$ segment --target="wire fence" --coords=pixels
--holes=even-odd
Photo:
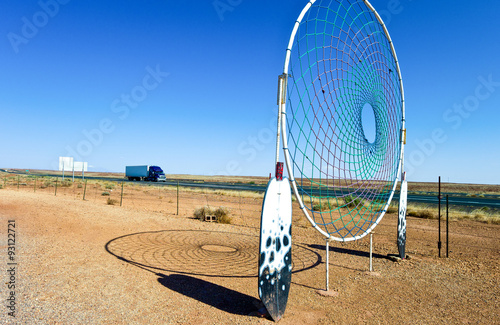
[[[94,202],[99,204],[119,206],[126,208],[139,209],[143,211],[156,212],[185,217],[193,217],[194,210],[207,206],[214,209],[222,207],[228,210],[231,214],[232,224],[253,227],[259,227],[262,201],[264,193],[229,190],[218,190],[181,186],[172,186],[159,183],[97,180],[93,179],[77,179],[73,181],[71,177],[64,177],[21,175],[6,175],[0,181],[0,187],[20,191],[28,191],[61,197],[70,197],[76,200],[82,200]]]
[[[0,179],[0,188],[28,192],[41,193],[58,197],[69,197],[75,200],[83,200],[105,205],[111,205],[124,208],[150,212],[162,213],[174,216],[193,218],[196,210],[203,207],[209,207],[215,209],[222,207],[229,211],[231,223],[236,226],[249,227],[257,230],[260,226],[260,218],[264,193],[234,190],[218,190],[214,189],[164,185],[157,183],[100,180],[90,179],[84,180],[49,176],[15,175],[9,174]],[[500,235],[498,231],[499,225],[483,225],[479,223],[477,234],[473,228],[456,227],[453,222],[450,227],[449,237],[452,247],[456,250],[476,249],[500,252]],[[415,218],[408,218],[407,225],[407,244],[409,253],[418,252],[419,247],[427,247],[430,255],[438,255],[438,248],[437,244],[439,233],[437,220],[430,220]],[[397,233],[397,213],[385,216],[375,230],[376,241],[382,244],[395,244]],[[292,221],[295,227],[308,228],[310,224],[299,209],[298,205],[294,200]],[[364,246],[369,245],[366,237],[353,245]],[[443,230],[442,234],[443,248],[443,254],[446,247],[444,242],[445,234]],[[491,232],[485,232],[483,227],[491,227]]]

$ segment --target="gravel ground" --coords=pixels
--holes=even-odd
[[[201,222],[188,216],[177,216],[148,210],[136,204],[132,207],[118,207],[61,196],[2,189],[0,195],[1,236],[0,240],[2,269],[7,269],[7,230],[9,220],[14,220],[16,229],[15,318],[8,315],[9,310],[4,306],[0,310],[0,324],[272,324],[270,320],[258,317],[259,302],[257,292],[258,226],[225,225]],[[452,223],[452,250],[450,258],[437,258],[435,221],[408,218],[408,251],[410,259],[397,263],[386,257],[395,253],[396,216],[387,215],[376,230],[374,249],[374,272],[368,272],[368,239],[348,244],[330,243],[330,288],[339,295],[326,298],[315,291],[325,287],[324,241],[316,231],[306,226],[295,226],[293,254],[294,271],[287,310],[280,324],[499,324],[500,226],[461,221]],[[0,295],[5,306],[8,295],[9,273],[4,271]]]

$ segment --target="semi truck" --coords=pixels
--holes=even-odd
[[[162,169],[158,166],[140,165],[142,166],[126,166],[125,177],[132,181],[136,180],[137,181],[152,181],[156,182],[161,181],[166,182],[166,177]]]

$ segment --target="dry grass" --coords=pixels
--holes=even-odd
[[[312,206],[314,212],[315,211],[320,211],[318,212],[326,211],[330,211],[338,207],[339,205],[336,199],[335,198],[325,199],[320,199],[316,197],[304,197],[303,200],[303,204],[307,206]],[[295,196],[293,196],[294,201],[295,200]]]
[[[365,200],[352,196],[348,196],[340,201],[335,198],[330,198],[329,200],[316,198],[306,198],[304,204],[308,203],[310,207],[312,202],[313,211],[321,212],[335,210],[339,208],[349,208],[350,213],[360,211],[364,208],[368,209],[371,205],[371,201]],[[392,214],[398,212],[398,203],[392,203],[387,209],[386,213]]]
[[[209,207],[210,206],[205,206],[195,210],[193,214],[195,218],[201,221],[205,221],[206,216],[215,216],[217,219],[217,223],[226,224],[231,224],[232,220],[230,216],[230,212],[228,208],[222,207],[218,207],[217,209]]]
[[[397,205],[393,204],[391,204],[387,209],[386,213],[391,214],[398,213],[399,211],[399,207]]]
[[[106,182],[105,184],[105,188],[109,190],[113,190],[115,188],[115,184],[114,183]]]
[[[54,187],[55,185],[55,183],[51,180],[44,180],[41,186],[39,186],[43,189],[49,187]]]
[[[490,195],[500,195],[500,185],[472,184],[467,184],[449,183],[441,182],[441,189],[442,193],[461,193],[465,194],[469,196]],[[438,193],[438,183],[410,182],[409,182],[408,187],[409,191],[419,194],[434,194]]]
[[[110,205],[115,205],[119,202],[118,201],[114,199],[108,198],[107,200],[107,204]]]
[[[202,183],[205,182],[222,182],[226,183],[247,184],[259,184],[264,185],[268,183],[269,179],[268,177],[246,176],[223,176],[217,175],[213,176],[195,175],[171,174],[166,175],[167,179],[181,180],[186,181],[193,181]]]
[[[449,208],[449,216],[450,220],[472,220],[481,222],[489,224],[500,224],[500,215],[496,212],[490,212],[489,209],[485,208],[476,209],[471,211],[463,211],[453,208]],[[439,215],[438,213],[438,209],[435,207],[426,206],[414,204],[408,204],[407,213],[408,216],[426,219],[438,219]],[[446,216],[444,211],[441,212],[441,217],[445,218]]]
[[[68,188],[73,186],[73,182],[71,180],[67,179],[64,179],[66,180],[60,182],[58,186],[65,187],[67,187]]]
[[[249,198],[258,199],[263,199],[265,193],[263,192],[247,191],[225,190],[214,189],[202,188],[182,187],[182,192],[186,192],[199,194],[224,196],[233,197]],[[162,186],[162,190],[169,191],[177,191],[177,186]],[[138,184],[134,184],[134,186],[138,186]]]

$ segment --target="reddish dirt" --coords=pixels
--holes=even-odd
[[[4,269],[7,262],[7,220],[14,220],[16,227],[16,318],[9,317],[4,306],[0,312],[0,323],[45,324],[95,323],[112,324],[142,323],[153,324],[272,324],[270,320],[258,317],[257,270],[259,216],[262,199],[187,192],[180,192],[180,213],[176,216],[176,190],[135,187],[126,188],[122,207],[118,206],[120,188],[111,189],[110,197],[118,202],[107,206],[107,197],[101,195],[102,188],[88,189],[86,201],[82,200],[82,188],[61,188],[55,197],[53,187],[31,191],[28,184],[18,190],[14,188],[0,189],[1,246],[3,251],[0,261]],[[388,214],[374,231],[374,273],[368,272],[369,237],[353,243],[330,243],[330,289],[338,294],[323,296],[316,291],[325,288],[325,241],[294,209],[293,250],[294,271],[287,310],[280,324],[378,324],[382,323],[423,324],[500,324],[500,267],[498,261],[500,254],[500,226],[466,221],[453,222],[450,226],[450,258],[438,258],[437,241],[437,221],[408,218],[407,249],[410,258],[397,263],[387,256],[398,252],[395,243],[397,216]],[[198,221],[192,217],[193,210],[208,203],[211,207],[226,206],[231,210],[232,224],[228,225]],[[1,294],[5,302],[7,275],[4,271]]]

